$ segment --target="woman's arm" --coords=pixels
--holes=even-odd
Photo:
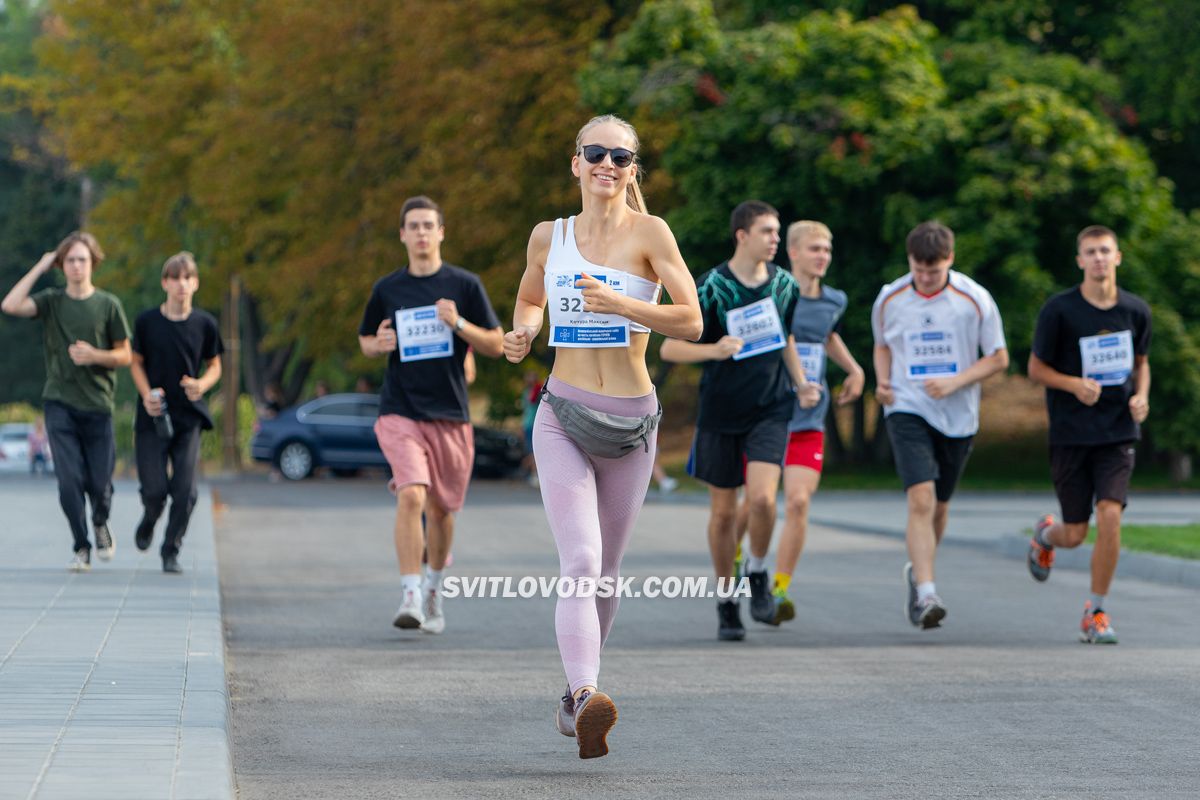
[[[545,283],[545,266],[555,222],[547,221],[538,224],[532,232],[527,248],[527,266],[519,285],[514,310],[513,329],[503,335],[503,354],[512,363],[518,363],[525,358],[542,327],[546,302]]]

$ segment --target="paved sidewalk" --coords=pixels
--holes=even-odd
[[[69,573],[70,537],[58,505],[55,480],[21,477],[0,477],[0,506],[4,511],[0,573],[0,797],[4,799],[222,800],[234,796],[227,728],[228,705],[211,498],[204,486],[181,554],[184,576],[163,575],[158,552],[164,521],[149,552],[139,553],[133,545],[133,532],[140,514],[136,483],[117,482],[111,528],[118,547],[115,559],[105,564],[94,557],[91,573]]]

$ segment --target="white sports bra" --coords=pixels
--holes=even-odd
[[[662,284],[615,268],[596,264],[585,259],[579,252],[574,231],[575,216],[566,219],[565,234],[560,236],[562,218],[555,221],[551,244],[545,267],[546,283],[547,288],[551,285],[551,276],[557,274],[572,274],[591,269],[597,269],[618,273],[626,279],[626,295],[634,299],[656,304],[661,293]],[[649,333],[649,328],[630,321],[630,331],[638,333]]]

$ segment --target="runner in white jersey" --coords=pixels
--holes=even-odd
[[[913,626],[925,629],[938,627],[947,613],[934,584],[935,551],[945,532],[950,499],[969,456],[979,420],[980,381],[1006,368],[1009,361],[999,312],[989,292],[973,280],[951,269],[954,259],[954,233],[942,223],[929,220],[912,229],[906,241],[910,273],[882,288],[872,310],[877,399],[884,407],[896,468],[907,493],[908,513],[906,540],[910,561],[903,570],[908,592],[904,613]]]

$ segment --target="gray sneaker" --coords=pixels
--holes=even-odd
[[[441,634],[445,628],[445,620],[443,612],[443,598],[439,589],[427,588],[423,590],[424,597],[422,609],[424,618],[419,626],[421,631],[431,634]]]
[[[607,734],[617,722],[617,711],[615,705],[609,696],[602,692],[584,691],[575,703],[574,723],[580,758],[585,759],[605,756],[609,751],[606,741]]]
[[[922,600],[918,600],[916,585],[912,575],[912,565],[910,561],[905,565],[903,573],[907,588],[907,600],[905,606],[905,616],[914,627],[925,629],[940,627],[941,620],[945,618],[947,612],[940,598],[936,595],[931,595]]]
[[[750,612],[753,619],[759,622],[775,626],[779,625],[776,616],[775,601],[770,589],[770,582],[767,570],[747,573],[751,591]]]
[[[567,690],[560,700],[556,710],[556,727],[559,733],[565,736],[575,738],[575,721],[574,717],[575,709],[575,703],[568,686]]]
[[[905,619],[915,626],[917,624],[915,613],[917,597],[916,585],[912,575],[912,565],[910,561],[903,567],[903,575],[907,590],[906,600],[904,606],[904,612]]]
[[[111,535],[106,523],[103,523],[94,525],[94,532],[97,556],[104,561],[108,561],[113,558],[115,551],[115,543]]]
[[[75,552],[73,557],[67,567],[69,571],[76,572],[85,572],[90,570],[90,549],[83,548]]]

